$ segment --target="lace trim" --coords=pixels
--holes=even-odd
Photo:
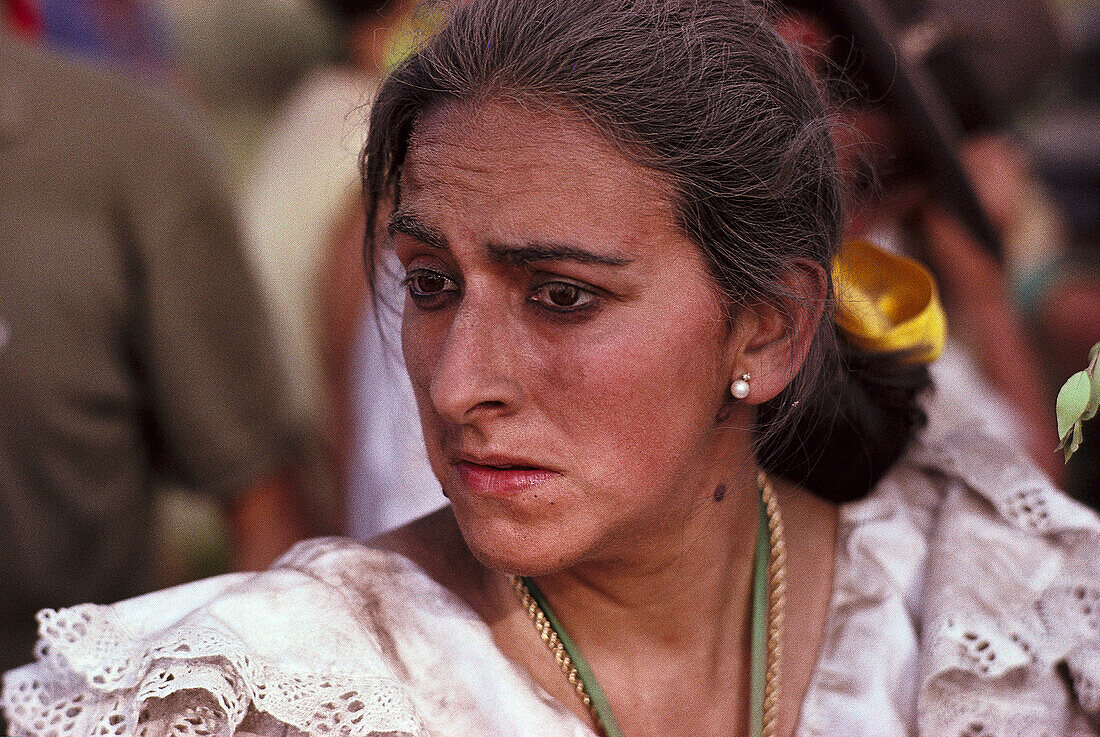
[[[1100,642],[1100,588],[1095,584],[1078,583],[1074,585],[1065,585],[1053,587],[1044,592],[1036,605],[1036,610],[1048,625],[1068,639],[1066,650],[1075,643],[1089,640]]]
[[[1027,668],[1036,660],[1026,639],[1017,634],[1007,635],[987,621],[974,619],[967,621],[954,617],[945,617],[933,627],[926,629],[932,641],[927,646],[933,673],[941,674],[951,671],[959,671],[986,678],[1001,678],[1017,669]]]
[[[1095,513],[1054,488],[1045,476],[1015,449],[996,438],[977,432],[972,428],[965,428],[934,444],[914,444],[913,462],[939,473],[957,474],[967,485],[994,505],[1002,517],[1018,528],[1034,534],[1065,534],[1095,541],[1100,535],[1100,520]]]
[[[1083,710],[1096,728],[1100,729],[1100,645],[1093,645],[1080,647],[1069,654],[1066,659],[1067,668],[1078,700]]]
[[[1068,724],[1059,723],[1051,718],[1051,712],[1064,711],[1064,705],[1047,708],[1014,702],[1009,697],[999,700],[988,699],[976,700],[968,687],[962,684],[943,684],[925,697],[936,702],[935,719],[930,719],[924,706],[920,707],[920,734],[948,737],[1065,737]]]
[[[996,622],[986,617],[942,616],[925,628],[924,661],[926,672],[919,699],[921,734],[956,735],[963,737],[1044,737],[1068,734],[1072,697],[1096,729],[1100,727],[1100,640],[1092,614],[1089,586],[1055,586],[1045,592],[1030,613],[1022,612],[1010,622]],[[1060,672],[1064,666],[1073,690],[1067,690]]]
[[[1066,734],[1075,713],[1086,712],[1095,723],[1096,685],[1100,681],[1100,593],[1095,584],[1100,568],[1087,561],[1095,557],[1100,537],[1100,521],[1096,514],[1057,491],[1044,476],[1001,441],[964,428],[938,443],[916,446],[912,462],[936,474],[957,479],[992,506],[1004,521],[1027,534],[1017,537],[997,531],[992,519],[983,538],[987,546],[972,561],[951,537],[936,542],[940,569],[932,572],[925,592],[926,612],[935,616],[922,627],[922,678],[918,709],[921,734],[967,737],[1053,737]],[[939,529],[964,536],[987,515],[974,497],[949,495]],[[990,589],[967,578],[989,572],[999,583]],[[1068,666],[1073,690],[1067,689],[1061,671]]]
[[[978,617],[943,616],[925,629],[925,662],[928,670],[920,696],[919,715],[921,734],[967,737],[1056,737],[1065,734],[1069,694],[1057,681],[1051,665],[1039,656],[1031,628],[998,626],[989,619]]]
[[[161,638],[134,639],[107,606],[83,605],[59,611],[45,610],[39,614],[41,639],[37,651],[37,662],[7,674],[1,702],[14,733],[37,737],[82,737],[86,735],[200,737],[231,737],[251,707],[313,737],[364,737],[377,732],[414,737],[423,733],[421,722],[405,690],[395,680],[350,673],[322,673],[271,666],[249,654],[233,634],[207,627],[176,624]]]

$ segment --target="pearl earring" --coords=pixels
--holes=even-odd
[[[751,377],[749,373],[744,373],[742,377],[732,382],[730,389],[731,395],[736,399],[743,399],[747,397],[750,392],[750,388],[749,381]]]

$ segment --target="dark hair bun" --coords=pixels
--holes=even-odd
[[[900,456],[916,431],[925,424],[927,418],[915,399],[933,384],[926,364],[904,362],[905,356],[896,354],[865,354],[839,338],[839,358],[824,370],[810,398],[792,411],[787,398],[782,395],[760,407],[757,427],[768,431],[758,433],[758,457],[765,470],[806,487],[820,498],[839,503],[860,498],[869,492]]]

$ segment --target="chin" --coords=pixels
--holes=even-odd
[[[560,519],[522,521],[504,514],[487,514],[482,510],[468,507],[452,500],[455,517],[467,546],[476,559],[487,568],[509,574],[528,576],[544,575],[569,568],[584,558],[584,551],[589,547],[578,539],[575,532],[562,524]]]

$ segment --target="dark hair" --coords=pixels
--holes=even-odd
[[[679,226],[699,246],[720,289],[734,307],[758,301],[788,305],[807,296],[788,293],[783,281],[794,260],[808,260],[828,270],[843,228],[843,197],[831,137],[831,124],[815,82],[798,55],[783,42],[767,22],[762,6],[749,0],[477,0],[454,9],[445,26],[385,80],[371,112],[369,137],[362,159],[368,223],[365,255],[370,275],[375,274],[379,205],[400,200],[400,172],[416,122],[430,109],[450,100],[498,99],[555,106],[581,114],[627,156],[653,170],[671,186]],[[905,366],[889,356],[863,357],[845,345],[832,325],[832,289],[807,360],[790,387],[760,409],[756,428],[758,460],[766,469],[803,484],[823,498],[841,502],[864,495],[900,454],[922,417],[914,405],[915,394],[928,384],[926,369]]]

